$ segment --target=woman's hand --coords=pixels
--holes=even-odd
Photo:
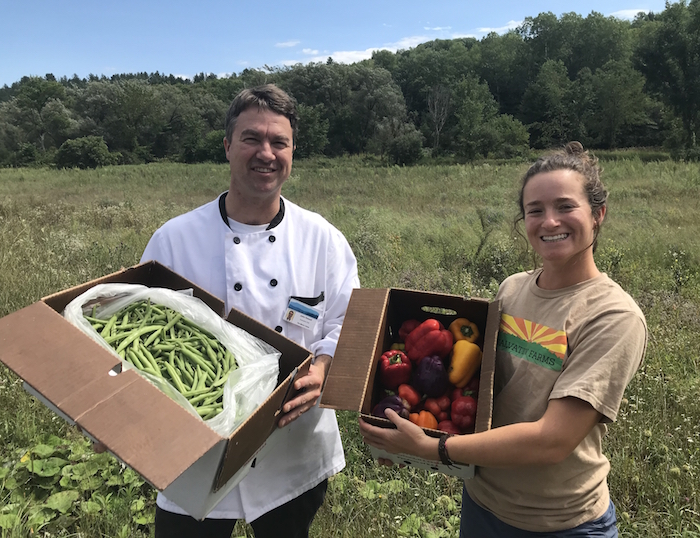
[[[425,459],[438,460],[438,453],[437,449],[438,439],[427,436],[421,428],[408,420],[401,418],[397,413],[390,409],[385,409],[385,416],[396,425],[396,429],[373,426],[361,419],[359,420],[361,433],[365,442],[370,445],[394,454],[401,453],[417,456]],[[387,460],[379,462],[385,464]]]

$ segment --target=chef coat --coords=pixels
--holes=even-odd
[[[323,354],[333,356],[352,289],[359,286],[356,260],[344,236],[321,216],[282,198],[280,214],[267,226],[244,225],[227,218],[224,205],[225,192],[218,199],[168,221],[154,233],[143,254],[142,261],[156,260],[224,301],[227,312],[233,307],[283,334],[309,350],[316,356]],[[249,522],[311,489],[343,468],[345,463],[335,412],[317,405],[283,428],[281,439],[207,517],[213,518],[244,519]],[[285,320],[285,313],[292,296],[316,310],[318,318],[314,326],[303,328]],[[159,493],[156,503],[165,510],[182,514],[187,513]]]

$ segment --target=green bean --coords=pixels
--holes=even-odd
[[[194,407],[196,403],[205,402],[213,398],[213,399],[210,403],[216,401],[219,397],[223,395],[223,389],[218,389],[213,393],[208,392],[204,393],[200,393],[188,400]]]
[[[164,326],[163,331],[164,334],[170,330],[182,317],[183,316],[179,313],[178,313]]]
[[[197,412],[202,418],[206,417],[211,418],[216,415],[214,412],[216,409],[219,412],[224,408],[220,405],[211,405],[204,407],[200,407],[194,408]]]
[[[180,393],[184,393],[187,390],[179,376],[176,370],[171,364],[167,362],[162,362],[169,375],[169,380],[173,382],[175,386]]]
[[[224,384],[227,380],[231,372],[231,370],[227,371],[222,375],[220,379],[219,379],[213,383],[212,384],[210,388],[218,387],[219,386]]]
[[[144,369],[145,367],[141,362],[136,353],[131,350],[127,350],[126,354],[127,356],[127,360],[133,364],[136,368],[140,369]]]
[[[213,380],[215,377],[215,373],[202,357],[184,343],[182,343],[180,348],[183,354],[184,354],[203,369],[206,373]]]
[[[102,330],[100,334],[104,337],[105,336],[109,336],[111,333],[112,328],[116,323],[117,317],[118,316],[114,315],[108,321]]]
[[[130,335],[125,338],[117,348],[117,352],[125,348],[135,340],[144,334],[146,334],[155,330],[159,330],[161,328],[158,326],[148,326],[133,330]]]

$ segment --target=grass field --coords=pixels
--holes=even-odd
[[[613,466],[609,479],[622,537],[700,537],[700,357],[697,341],[700,331],[700,166],[671,162],[645,162],[622,158],[606,162],[604,177],[611,195],[597,255],[598,265],[635,297],[647,316],[651,336],[645,362],[627,391],[620,415],[605,441],[605,450]],[[522,240],[512,230],[518,182],[526,164],[379,167],[356,158],[299,162],[282,192],[293,201],[322,214],[345,233],[358,259],[363,287],[402,287],[492,298],[500,281],[510,273],[533,267]],[[0,169],[0,317],[49,294],[136,263],[150,235],[163,221],[210,200],[228,187],[228,168],[221,165],[150,164],[83,171],[60,171],[40,169]],[[20,380],[0,365],[0,528],[2,536],[146,537],[152,535],[155,491],[107,455],[94,455],[83,437],[23,391]],[[348,467],[330,481],[327,499],[311,528],[314,537],[449,537],[458,535],[461,483],[444,475],[375,466],[359,437],[356,413],[338,412]],[[233,536],[253,536],[242,522]]]

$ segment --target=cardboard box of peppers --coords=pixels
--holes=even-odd
[[[422,427],[454,434],[473,433],[476,413],[479,379],[478,373],[481,363],[482,351],[476,342],[480,334],[477,326],[466,318],[458,318],[451,322],[447,330],[438,320],[431,318],[421,322],[414,319],[405,321],[398,332],[399,341],[381,356],[377,371],[381,400],[373,407],[372,414],[384,418],[386,409],[390,408],[403,417]]]

